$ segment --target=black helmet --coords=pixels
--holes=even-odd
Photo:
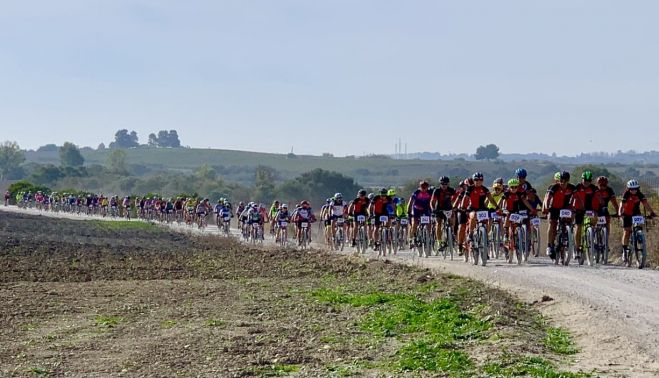
[[[439,179],[440,184],[448,184],[450,181],[449,177],[445,176],[441,176]]]
[[[473,180],[482,180],[484,177],[482,173],[481,172],[477,172],[473,174],[472,177]]]
[[[570,173],[567,171],[562,171],[561,174],[561,180],[569,181],[570,179]]]
[[[380,195],[386,196],[387,194],[387,189],[383,187],[383,188],[380,189]]]
[[[365,196],[367,194],[366,190],[362,189],[358,191],[358,196]]]

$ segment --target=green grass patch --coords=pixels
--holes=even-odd
[[[220,327],[225,325],[225,322],[221,320],[217,319],[209,319],[205,321],[205,325],[209,327]]]
[[[29,369],[28,372],[33,374],[38,377],[45,377],[49,375],[50,373],[49,371],[43,368],[37,367],[33,367]]]
[[[362,367],[354,365],[336,364],[331,364],[326,367],[326,371],[330,373],[329,376],[338,377],[347,377],[359,375],[362,375],[363,370]]]
[[[165,329],[170,329],[176,326],[177,322],[173,320],[166,320],[162,322],[161,323],[161,327]]]
[[[300,369],[300,365],[290,364],[274,364],[274,365],[252,369],[250,371],[262,377],[283,376],[298,372]]]
[[[557,371],[555,366],[549,361],[539,357],[527,356],[522,356],[504,355],[495,362],[487,363],[482,370],[490,377],[512,377],[521,376],[551,378],[578,378],[591,377],[592,373],[582,372],[573,372]]]
[[[446,348],[445,345],[430,338],[430,339],[415,340],[407,344],[396,353],[398,360],[394,363],[394,367],[398,370],[403,371],[415,371],[422,370],[432,372],[446,373],[452,376],[467,376],[474,365],[467,354],[463,352]]]
[[[549,327],[547,330],[547,335],[543,341],[545,346],[554,352],[558,354],[567,355],[575,354],[579,352],[579,350],[572,339],[568,332],[560,328]]]
[[[95,321],[96,326],[104,328],[113,328],[117,326],[118,324],[124,320],[122,317],[116,316],[105,316],[99,315],[94,319]]]
[[[387,303],[399,300],[413,298],[407,295],[382,293],[354,294],[331,289],[322,288],[312,292],[311,296],[322,302],[336,304],[348,304],[355,307],[370,307],[375,305]]]

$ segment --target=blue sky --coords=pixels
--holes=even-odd
[[[399,136],[411,151],[474,152],[478,145],[496,143],[503,152],[542,152],[574,155],[586,151],[646,150],[659,149],[659,10],[658,1],[430,1],[211,1],[46,0],[27,2],[3,2],[0,14],[0,140],[15,140],[24,148],[69,141],[85,147],[111,142],[117,129],[137,130],[143,144],[150,132],[176,128],[184,145],[274,152],[320,153],[331,152],[335,154],[392,153]]]

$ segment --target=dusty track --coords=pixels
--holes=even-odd
[[[404,251],[392,259],[402,263],[424,266],[442,271],[471,277],[483,281],[485,284],[510,291],[526,302],[538,302],[537,307],[554,322],[570,330],[575,336],[582,351],[576,357],[579,368],[604,370],[610,376],[659,376],[659,297],[659,272],[610,266],[594,268],[586,267],[554,267],[547,258],[536,259],[533,263],[523,266],[514,266],[496,261],[485,267],[477,267],[458,261],[446,261],[437,257],[426,259],[414,258],[410,252]],[[206,233],[219,233],[215,227],[209,227]],[[2,208],[2,210],[33,212],[14,208]],[[544,295],[551,297],[551,301],[539,302]],[[78,216],[66,216],[79,220]],[[188,228],[173,227],[184,230]]]

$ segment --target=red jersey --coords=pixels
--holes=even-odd
[[[595,185],[591,184],[587,185],[581,183],[576,186],[575,198],[580,199],[576,202],[576,206],[581,210],[595,210],[599,208],[599,200],[595,197],[595,193],[598,189]]]
[[[640,208],[640,203],[645,200],[645,196],[638,190],[636,194],[632,194],[630,190],[626,190],[623,194],[622,199],[622,215],[627,216],[641,215]]]
[[[477,186],[473,185],[468,187],[465,191],[465,196],[469,197],[469,202],[468,208],[474,211],[487,210],[485,203],[485,201],[489,192],[488,188],[484,186]]]
[[[573,184],[568,183],[564,190],[560,184],[555,184],[549,187],[548,194],[551,199],[551,208],[556,209],[565,209],[570,207],[571,205],[572,196],[574,195],[576,188]]]

